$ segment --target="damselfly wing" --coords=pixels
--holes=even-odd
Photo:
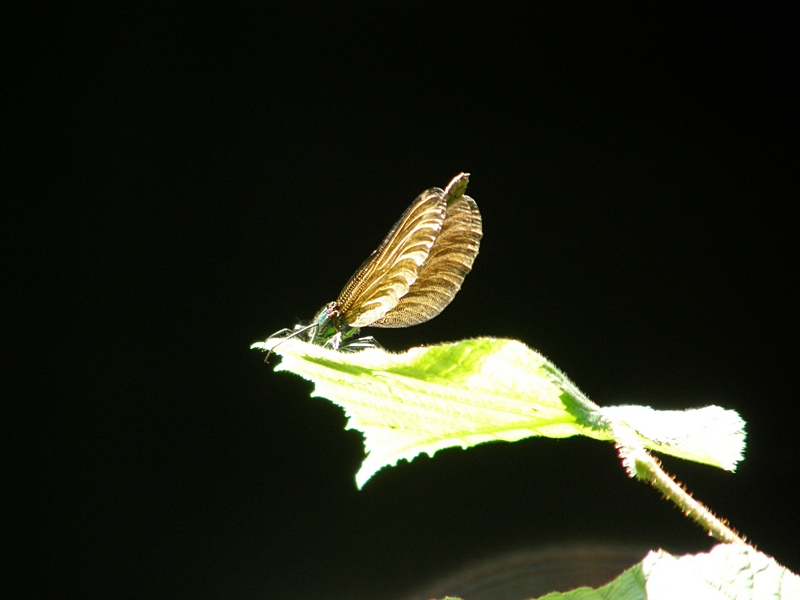
[[[337,300],[329,303],[319,311],[310,325],[296,326],[294,331],[283,330],[270,337],[298,337],[314,344],[351,351],[377,345],[372,338],[357,338],[360,328],[369,326],[385,328],[406,327],[426,322],[439,314],[452,300],[459,290],[477,255],[482,234],[481,216],[474,200],[465,195],[469,174],[463,173],[453,179],[444,190],[437,188],[426,190],[409,206],[378,247],[347,282]]]

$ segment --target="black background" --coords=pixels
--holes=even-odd
[[[466,170],[485,223],[481,252],[456,301],[433,322],[405,330],[368,330],[390,349],[481,335],[516,337],[547,355],[599,404],[641,403],[668,410],[716,404],[739,411],[749,425],[746,458],[735,474],[668,458],[664,464],[702,500],[777,560],[798,571],[797,440],[796,216],[796,155],[793,45],[785,15],[727,7],[641,6],[545,3],[519,6],[409,2],[359,7],[176,4],[157,8],[61,9],[17,22],[6,42],[9,51],[6,165],[12,166],[6,216],[8,324],[21,326],[7,337],[7,373],[23,385],[7,397],[5,477],[15,508],[7,512],[4,538],[21,565],[13,570],[27,596],[71,593],[81,597],[390,598],[471,560],[516,548],[585,540],[638,544],[677,552],[706,550],[713,542],[650,489],[625,477],[611,445],[583,439],[537,439],[448,451],[380,472],[359,492],[353,482],[363,454],[360,434],[345,430],[342,410],[310,394],[311,384],[268,368],[248,345],[310,316],[339,289],[417,194]]]

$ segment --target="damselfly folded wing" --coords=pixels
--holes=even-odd
[[[381,318],[370,324],[374,327],[405,327],[425,322],[435,317],[452,301],[470,270],[478,252],[482,233],[482,223],[479,210],[473,199],[463,194],[468,182],[468,175],[463,173],[452,180],[444,191],[438,190],[447,205],[443,226],[430,251],[427,259],[419,270],[416,280],[399,300],[396,306]]]
[[[419,270],[429,257],[429,253],[441,231],[446,213],[446,201],[441,191],[433,189],[422,193],[400,218],[379,246],[351,278],[343,289],[336,303],[341,318],[353,328],[368,326],[382,318],[394,308],[418,278]]]

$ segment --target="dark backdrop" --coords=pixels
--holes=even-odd
[[[494,3],[397,3],[380,6],[280,9],[267,2],[244,6],[206,4],[48,12],[17,23],[9,38],[7,159],[10,205],[6,213],[8,323],[21,326],[7,338],[7,373],[23,386],[7,395],[5,479],[16,508],[6,514],[6,542],[19,560],[18,581],[31,596],[218,598],[390,598],[471,560],[518,548],[585,540],[702,552],[713,542],[652,490],[625,477],[611,445],[582,439],[537,439],[444,452],[382,471],[359,492],[353,480],[363,455],[361,436],[344,428],[345,416],[294,375],[274,373],[248,345],[311,315],[337,292],[417,194],[466,170],[485,223],[481,252],[456,301],[433,322],[402,331],[371,330],[391,350],[478,335],[515,337],[546,354],[599,404],[641,403],[668,410],[717,404],[739,411],[749,425],[746,458],[735,474],[668,458],[665,465],[703,501],[778,560],[798,571],[796,329],[796,176],[787,172],[797,160],[789,82],[797,78],[785,16],[758,9],[544,3],[516,8]]]

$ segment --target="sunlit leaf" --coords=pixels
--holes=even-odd
[[[627,406],[604,409],[593,403],[550,361],[516,340],[480,338],[413,349],[396,355],[377,348],[346,354],[293,339],[276,346],[281,340],[271,339],[252,347],[278,352],[283,358],[276,371],[290,371],[315,383],[314,395],[326,398],[345,409],[349,427],[364,432],[367,456],[356,478],[359,488],[380,468],[450,447],[468,447],[490,441],[514,441],[533,436],[558,438],[581,435],[612,442],[614,426],[634,433],[646,448],[728,469],[734,469],[744,447],[744,423],[735,412],[715,407],[683,412],[653,410],[646,407]]]

